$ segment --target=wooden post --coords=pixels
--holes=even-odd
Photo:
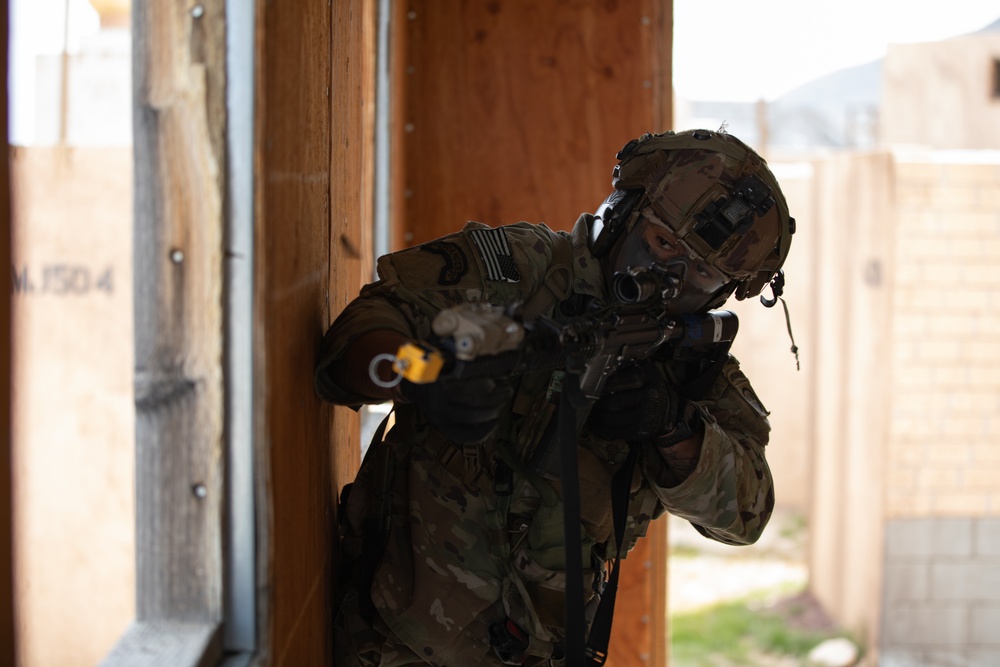
[[[134,323],[135,331],[137,615],[138,624],[192,623],[202,628],[194,641],[211,643],[222,616],[223,398],[223,250],[225,171],[225,0],[204,0],[193,6],[168,0],[152,0],[133,5],[134,162]]]
[[[181,667],[215,664],[222,656],[224,464],[223,299],[226,172],[225,0],[203,0],[194,6],[169,0],[150,0],[133,5],[134,256],[133,262],[136,434],[136,620],[102,664],[106,667],[171,664]]]
[[[672,110],[669,61],[672,4],[646,0],[616,3],[527,1],[441,3],[406,0],[394,4],[392,45],[394,112],[393,159],[401,162],[394,173],[392,212],[395,249],[420,243],[460,229],[467,220],[477,220],[493,226],[521,221],[544,222],[553,229],[568,230],[581,212],[594,210],[610,192],[615,153],[628,141],[644,133],[670,130]]]
[[[258,569],[262,583],[260,604],[261,652],[274,665],[330,664],[328,622],[333,523],[330,511],[330,415],[323,411],[312,387],[312,369],[324,326],[329,270],[331,117],[330,113],[331,5],[325,2],[279,3],[257,0],[258,43],[256,137],[257,229],[255,245],[255,394],[258,467],[264,470],[261,510],[266,513],[257,524],[264,561]]]
[[[277,665],[329,665],[332,653],[330,601],[337,561],[335,500],[344,482],[352,479],[360,462],[358,417],[352,410],[322,404],[313,390],[312,373],[323,332],[370,275],[372,208],[375,3],[371,0],[287,3],[258,0],[256,183],[257,205],[255,332],[257,441],[258,468],[266,470],[261,491],[263,516],[258,525],[258,542],[263,545],[261,575],[261,654]]]
[[[220,621],[223,385],[222,254],[225,163],[224,146],[224,2],[210,0],[190,9],[186,3],[156,0],[134,5],[135,161],[134,299],[137,466],[137,614],[139,618],[182,618],[201,621]]]

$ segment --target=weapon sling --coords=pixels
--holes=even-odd
[[[623,543],[632,481],[639,450],[633,446],[623,467],[614,476],[612,486],[613,519],[616,544],[616,553],[610,577],[601,597],[588,640],[585,647],[585,620],[582,583],[583,578],[580,495],[577,448],[579,429],[590,403],[579,388],[579,375],[567,373],[560,402],[558,428],[561,479],[564,511],[564,539],[566,551],[565,578],[565,664],[570,667],[602,666],[607,658],[622,557],[625,547]]]

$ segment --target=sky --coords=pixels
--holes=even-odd
[[[822,3],[811,0],[674,0],[674,89],[678,98],[691,100],[742,101],[771,100],[800,85],[837,70],[874,61],[885,55],[888,44],[936,41],[975,31],[1000,18],[1000,2],[993,0],[828,0]]]
[[[827,0],[821,3],[814,0],[674,0],[674,87],[678,100],[752,101],[771,100],[800,85],[837,70],[870,62],[884,56],[888,44],[934,41],[973,32],[1000,18],[999,0]],[[11,126],[12,138],[24,137],[27,143],[34,134],[34,61],[39,53],[59,53],[67,40],[71,51],[77,51],[81,42],[99,29],[99,18],[87,0],[11,0],[11,88],[13,95]],[[72,26],[66,35],[63,18],[68,5]]]

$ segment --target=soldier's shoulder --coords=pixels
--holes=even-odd
[[[738,398],[749,406],[759,417],[767,417],[770,413],[765,407],[753,388],[749,379],[740,367],[738,360],[731,355],[728,362],[724,367],[722,373]]]
[[[475,251],[465,233],[454,233],[398,251],[379,259],[379,273],[391,281],[395,280],[412,289],[422,289],[439,290],[479,288],[482,282],[478,263],[474,255]]]

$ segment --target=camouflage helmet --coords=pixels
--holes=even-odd
[[[754,150],[731,134],[700,130],[645,135],[628,143],[617,155],[620,162],[614,169],[613,184],[616,190],[605,205],[619,208],[617,216],[603,215],[613,225],[599,224],[592,239],[598,254],[624,232],[632,231],[644,210],[666,225],[695,254],[730,278],[721,300],[735,291],[738,300],[758,295],[776,277],[789,251],[794,225],[778,183],[764,161]]]

